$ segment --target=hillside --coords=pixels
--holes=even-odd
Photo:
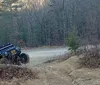
[[[6,3],[5,6],[6,4],[7,6],[7,2],[12,8],[17,8],[17,10],[21,11],[23,9],[27,9],[25,8],[31,9],[33,5],[37,6],[37,9],[39,9],[39,8],[44,6],[47,1],[48,0],[12,0],[8,1],[4,0],[0,0],[0,6],[1,4],[0,8],[2,9],[3,7],[1,6],[4,6],[4,4],[2,3]],[[9,2],[10,2],[10,3],[9,4]],[[6,10],[6,9],[5,8],[5,10]],[[2,4],[3,4],[3,5],[2,5]]]
[[[35,70],[36,68],[39,73],[38,77],[39,75],[39,78],[38,79],[28,80],[16,79],[14,78],[11,82],[7,81],[0,81],[0,85],[100,85],[100,70],[99,68],[95,69],[90,69],[81,67],[78,62],[79,62],[79,57],[75,56],[72,57],[65,61],[59,63],[55,62],[41,65],[37,67],[34,67]]]

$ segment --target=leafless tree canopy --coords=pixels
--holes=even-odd
[[[1,0],[0,5],[0,44],[3,44],[9,42],[23,46],[32,46],[37,47],[35,46],[52,45],[65,45],[66,41],[66,37],[68,36],[69,32],[71,32],[73,28],[73,26],[75,26],[77,31],[77,35],[79,38],[81,42],[80,43],[81,45],[92,44],[98,44],[100,39],[100,0],[26,0],[26,2],[24,2],[20,0]]]

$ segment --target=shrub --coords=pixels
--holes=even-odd
[[[83,54],[84,56],[84,57],[80,59],[80,63],[83,67],[92,68],[96,68],[100,67],[100,54],[98,49],[97,48],[93,48],[88,50]]]
[[[79,45],[79,40],[77,36],[77,32],[76,32],[75,28],[71,31],[73,32],[70,32],[67,38],[67,45],[69,46],[69,50],[74,51],[74,52],[78,49]]]

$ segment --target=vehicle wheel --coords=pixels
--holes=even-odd
[[[20,56],[21,63],[25,64],[29,63],[29,55],[24,53],[23,52]]]
[[[4,58],[2,57],[4,56],[0,55],[0,59]]]

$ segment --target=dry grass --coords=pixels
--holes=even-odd
[[[68,54],[61,55],[57,57],[47,61],[44,63],[51,63],[56,61],[57,62],[61,62],[66,60],[72,56],[72,53],[66,53]]]
[[[100,66],[100,53],[98,48],[94,48],[90,49],[84,52],[86,53],[82,54],[84,55],[84,57],[80,59],[80,65],[84,66],[82,67],[93,68],[99,68]]]
[[[26,79],[24,80],[30,79],[34,79],[38,78],[37,74],[38,76],[38,71],[34,71],[30,69],[26,68],[19,67],[11,66],[5,66],[7,67],[3,66],[5,67],[0,67],[0,80],[12,80],[13,78],[20,79]]]

